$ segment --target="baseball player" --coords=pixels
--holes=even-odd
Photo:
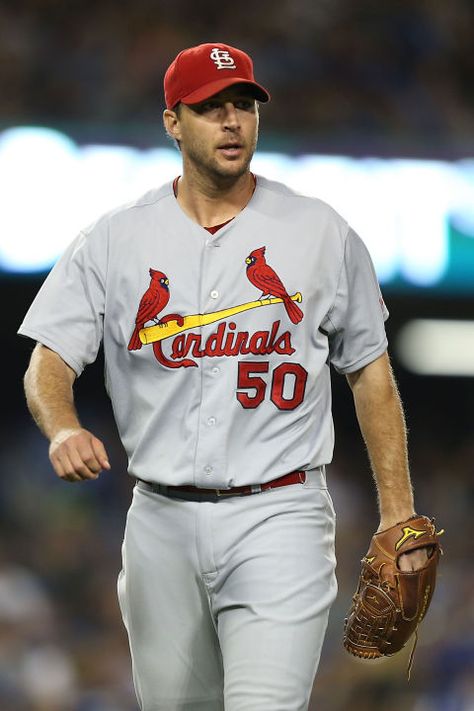
[[[111,466],[103,443],[81,424],[74,405],[74,383],[86,366],[94,361],[102,342],[105,356],[105,383],[135,486],[125,528],[122,569],[118,581],[119,602],[130,645],[135,689],[142,711],[298,711],[307,709],[331,607],[336,595],[334,540],[335,516],[326,481],[326,467],[332,459],[334,439],[331,409],[330,366],[347,377],[374,473],[382,530],[414,514],[403,412],[390,367],[384,323],[387,313],[367,249],[348,223],[328,205],[251,172],[250,163],[257,144],[259,105],[271,99],[267,90],[256,82],[248,54],[218,41],[183,50],[169,66],[164,79],[164,127],[182,154],[182,173],[176,179],[111,212],[80,233],[50,272],[18,331],[37,342],[24,380],[28,405],[38,425],[50,441],[49,456],[56,474],[68,483],[92,480]],[[411,570],[422,565],[427,555],[417,551],[404,556],[402,565]]]

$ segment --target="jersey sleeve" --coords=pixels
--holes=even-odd
[[[329,341],[329,355],[330,361],[338,372],[343,373],[353,372],[365,366],[383,354],[387,348],[387,339],[385,329],[385,322],[389,315],[382,296],[371,257],[363,241],[353,230],[349,229],[345,244],[343,261],[334,303],[321,327],[327,332]]]
[[[92,363],[96,358],[102,340],[105,299],[106,255],[105,239],[101,239],[104,228],[96,228],[90,233],[81,232],[56,263],[48,275],[31,305],[18,331],[20,335],[28,336],[57,352],[66,363],[79,375],[87,364]]]

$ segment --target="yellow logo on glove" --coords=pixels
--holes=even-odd
[[[403,533],[402,537],[398,541],[395,546],[395,551],[398,551],[405,541],[412,537],[416,540],[428,532],[425,530],[420,530],[414,529],[408,526],[407,526],[402,529]]]

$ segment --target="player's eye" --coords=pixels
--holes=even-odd
[[[216,101],[207,101],[203,103],[199,105],[198,104],[197,111],[200,113],[208,113],[217,109],[220,108],[220,104]]]
[[[236,108],[246,111],[249,111],[255,108],[255,101],[251,99],[245,99],[240,99],[235,101],[234,104]]]

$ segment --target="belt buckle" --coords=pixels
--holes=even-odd
[[[230,491],[223,489],[216,489],[214,490],[217,497],[227,496],[231,496],[236,495],[231,491]]]

